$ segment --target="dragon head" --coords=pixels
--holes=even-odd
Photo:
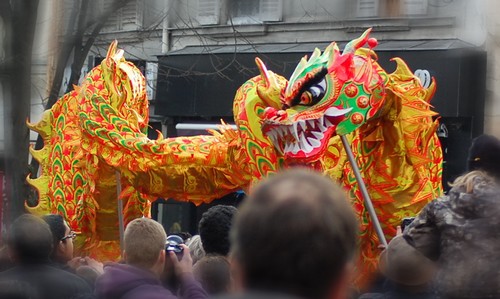
[[[260,117],[262,121],[262,132],[271,142],[278,153],[282,155],[287,163],[294,164],[305,164],[317,161],[324,153],[332,136],[349,134],[358,128],[371,118],[376,116],[382,105],[385,97],[384,90],[384,84],[387,80],[387,76],[373,58],[375,54],[371,49],[376,46],[377,40],[369,38],[370,28],[362,36],[348,43],[341,54],[335,42],[331,44],[322,52],[316,49],[308,60],[305,56],[299,63],[285,86],[279,88],[279,96],[276,89],[272,92],[259,89],[259,96],[267,105]],[[263,78],[268,82],[268,86],[273,85],[273,74],[267,70],[261,61],[256,60]],[[361,48],[366,44],[371,48]]]

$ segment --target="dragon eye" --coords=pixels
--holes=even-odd
[[[326,89],[326,82],[324,78],[318,83],[313,85],[306,90],[301,94],[300,101],[300,105],[309,106],[315,105],[316,104],[324,97]]]
[[[314,105],[312,104],[313,100],[313,96],[312,93],[308,91],[304,91],[301,96],[300,99],[300,104],[303,105],[309,106],[310,105]]]

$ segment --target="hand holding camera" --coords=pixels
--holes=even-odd
[[[192,274],[192,260],[189,249],[186,245],[182,244],[183,252],[183,253],[179,260],[179,256],[175,253],[171,251],[169,253],[170,258],[172,261],[177,276],[181,277],[187,274]]]
[[[182,239],[179,236],[173,235],[168,237],[167,238],[166,251],[168,254],[174,267],[176,273],[178,277],[180,277],[186,274],[192,274],[192,260],[189,249],[184,243]]]

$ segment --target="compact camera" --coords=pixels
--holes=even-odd
[[[182,258],[184,248],[180,245],[184,244],[184,240],[179,236],[175,235],[171,235],[167,237],[167,240],[165,250],[168,252],[174,252],[177,256],[179,260]]]

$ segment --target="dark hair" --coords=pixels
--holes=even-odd
[[[17,218],[12,224],[9,231],[8,241],[8,245],[15,253],[17,258],[22,262],[44,262],[48,260],[53,248],[52,234],[48,225],[41,219],[35,216],[28,214],[24,214]]]
[[[234,257],[242,268],[245,286],[254,291],[269,291],[288,294],[305,298],[323,299],[327,297],[348,263],[357,251],[357,223],[352,209],[343,191],[329,179],[307,170],[293,170],[278,174],[260,183],[246,200],[237,217],[231,235]]]
[[[231,282],[230,265],[226,257],[218,255],[214,255],[210,256],[206,256],[199,260],[195,265],[193,269],[193,272],[198,281],[202,284],[203,289],[210,295],[215,295],[220,294],[227,293],[230,287]]]
[[[500,178],[500,141],[496,137],[489,135],[481,135],[473,140],[472,144],[469,150],[468,163],[468,171],[480,170],[484,171],[493,176]]]
[[[188,232],[180,232],[179,233],[175,233],[168,235],[170,236],[172,235],[176,235],[182,238],[185,243],[193,236]]]
[[[49,214],[42,217],[42,219],[49,225],[51,232],[53,236],[53,243],[56,247],[59,243],[65,236],[66,231],[65,222],[64,218],[61,215],[57,214]]]
[[[236,207],[225,205],[217,205],[209,209],[203,214],[199,224],[199,234],[206,254],[216,254],[225,256],[229,253],[230,247],[229,234],[231,227],[233,218],[237,211]]]

